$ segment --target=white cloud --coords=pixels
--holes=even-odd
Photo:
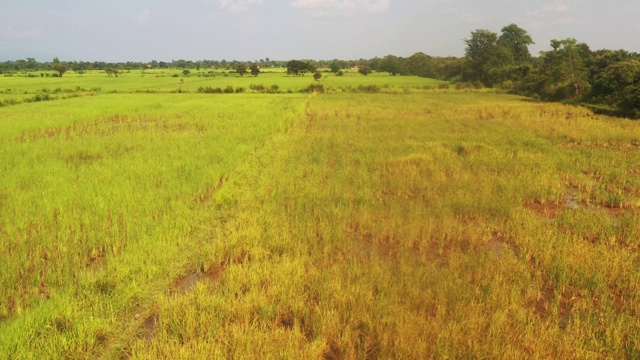
[[[483,21],[484,19],[481,15],[470,13],[464,13],[466,14],[462,15],[463,20],[470,23],[479,23]]]
[[[365,0],[295,0],[290,5],[291,7],[303,9],[307,10],[307,13],[314,16],[322,16],[334,14],[338,14],[349,15],[355,12],[360,11],[372,13],[382,13],[388,11],[390,7],[390,0],[379,0],[375,1]]]
[[[219,9],[223,10],[236,11],[245,11],[254,6],[263,4],[263,0],[218,0],[219,5]]]
[[[144,9],[140,14],[136,15],[135,20],[136,23],[141,27],[147,24],[149,21],[151,17],[151,11],[148,9]]]
[[[526,15],[537,17],[541,17],[546,16],[550,14],[554,14],[563,13],[569,11],[569,6],[563,3],[555,2],[557,3],[551,3],[546,5],[541,9],[530,11]]]
[[[16,39],[26,39],[35,38],[39,37],[45,33],[41,28],[37,27],[25,30],[17,30],[11,27],[7,27],[5,33],[6,37]]]
[[[557,24],[564,25],[577,25],[581,23],[582,22],[578,19],[574,17],[567,17],[565,18],[561,18],[557,20],[556,21]]]
[[[543,11],[546,13],[561,13],[566,12],[569,10],[569,6],[565,4],[561,3],[552,3],[554,4],[549,4],[545,6],[544,5]]]

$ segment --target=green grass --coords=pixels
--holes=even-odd
[[[351,76],[323,78],[326,94],[260,94],[134,93],[150,84],[132,81],[130,90],[87,97],[7,106],[0,110],[0,254],[6,254],[0,274],[0,358],[448,358],[634,358],[640,356],[639,288],[640,202],[638,123],[594,115],[585,109],[562,105],[533,103],[522,98],[483,91],[429,90],[434,82],[410,77]],[[270,79],[283,86],[307,86],[309,80],[265,73],[264,84]],[[360,85],[378,85],[382,93],[351,92]],[[255,79],[226,78],[235,87]]]

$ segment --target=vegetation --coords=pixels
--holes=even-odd
[[[134,63],[37,62],[33,58],[0,64],[0,322],[0,360],[54,358],[110,359],[239,358],[345,359],[574,358],[640,358],[640,202],[640,123],[606,115],[640,116],[640,55],[624,51],[594,50],[574,39],[551,40],[551,49],[534,58],[527,49],[534,42],[525,30],[513,24],[503,27],[500,35],[485,29],[474,30],[465,41],[465,58],[438,58],[419,52],[405,58],[390,55],[373,59],[317,61],[185,61]]]
[[[243,63],[239,63],[236,67],[236,72],[241,76],[243,76],[247,71],[247,65]]]
[[[258,76],[260,72],[260,68],[258,64],[255,63],[250,66],[250,71],[253,76],[256,77]]]
[[[314,65],[309,62],[297,60],[290,60],[287,64],[287,74],[289,75],[304,76],[305,73],[310,72],[315,72],[316,68]]]
[[[490,90],[450,89],[449,84],[412,76],[360,75],[354,70],[319,82],[283,73],[262,73],[260,85],[252,77],[196,76],[174,79],[183,69],[125,72],[116,80],[97,70],[60,79],[30,76],[3,78],[5,99],[47,95],[49,102],[18,102],[0,111],[0,252],[4,259],[0,276],[0,358],[327,358],[635,358],[640,356],[639,286],[640,192],[639,123],[595,114],[586,108],[536,102]],[[625,79],[626,68],[609,72],[604,79]]]
[[[373,72],[372,71],[370,67],[366,66],[362,66],[358,68],[358,72],[363,75],[366,76]]]

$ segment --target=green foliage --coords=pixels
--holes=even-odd
[[[323,93],[325,92],[324,85],[319,83],[315,83],[317,84],[310,84],[307,88],[303,90],[303,92],[310,93]]]
[[[113,76],[117,77],[119,76],[119,72],[118,69],[110,68],[108,68],[104,70],[108,77],[112,77]]]
[[[51,68],[58,73],[59,77],[61,77],[66,73],[68,69],[66,65],[60,62],[58,58],[57,57],[53,59],[53,60]]]
[[[358,68],[358,72],[363,75],[366,76],[372,73],[372,69],[370,67],[363,65]]]
[[[405,71],[404,64],[402,59],[394,55],[386,55],[381,61],[378,67],[378,71],[387,72],[394,77],[398,74],[403,74]]]
[[[257,63],[253,63],[250,67],[250,71],[253,76],[256,77],[259,75],[260,71],[260,67]]]
[[[512,24],[502,28],[502,32],[500,36],[488,30],[480,29],[472,32],[470,39],[465,39],[466,47],[465,57],[466,61],[464,68],[463,79],[470,81],[479,81],[488,86],[504,86],[504,84],[516,84],[529,73],[531,57],[528,48],[534,42],[527,32],[516,25]]]
[[[552,51],[543,52],[540,64],[535,70],[525,86],[527,87],[530,93],[538,94],[542,98],[548,100],[579,100],[588,94],[590,87],[587,68],[585,62],[589,55],[588,47],[584,44],[580,44],[574,39],[567,39],[563,40],[551,40]]]
[[[329,63],[330,71],[337,74],[337,73],[343,69],[348,67],[348,66],[345,61],[339,60],[335,59],[337,60],[333,60]]]
[[[309,62],[297,60],[290,60],[287,64],[287,71],[286,69],[288,75],[303,76],[308,72],[315,72],[316,67]]]
[[[236,67],[236,71],[241,77],[246,73],[248,69],[246,64],[242,63],[238,63]]]
[[[466,45],[465,54],[466,63],[465,64],[465,79],[470,80],[477,80],[489,85],[491,84],[489,73],[492,68],[496,67],[496,63],[498,58],[498,49],[497,45],[498,35],[486,29],[479,29],[472,32],[470,39],[463,39]]]
[[[421,52],[419,52],[412,55],[406,59],[406,67],[409,73],[413,75],[424,77],[433,78],[437,77],[437,73],[434,66],[432,57],[425,54]]]
[[[506,49],[510,54],[513,60],[513,65],[521,65],[529,63],[531,60],[531,56],[528,47],[535,43],[527,31],[514,24],[510,24],[502,28],[500,36],[497,41],[497,45]]]

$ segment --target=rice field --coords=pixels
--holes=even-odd
[[[112,79],[97,73],[59,78],[0,78],[0,100],[17,93],[32,97],[48,89],[63,88],[49,101],[19,101],[0,109],[0,359],[73,358],[131,359],[255,358],[347,359],[490,358],[636,358],[640,356],[640,257],[640,123],[597,115],[585,109],[560,104],[536,103],[520,97],[486,91],[438,89],[438,81],[409,77],[347,75],[320,79],[324,93],[305,92],[313,78],[288,77],[278,73],[249,77],[159,77],[130,73]],[[198,87],[234,87],[234,93],[213,94],[198,92]],[[278,85],[278,91],[265,93],[251,89],[251,84]]]

